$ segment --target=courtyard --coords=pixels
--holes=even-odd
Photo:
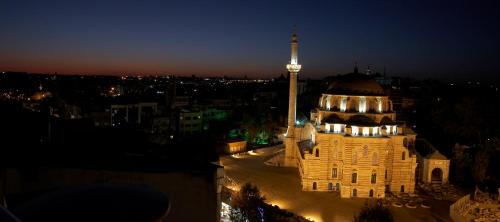
[[[317,222],[346,221],[352,221],[353,217],[364,204],[366,199],[362,198],[357,198],[341,199],[337,192],[302,192],[300,185],[300,181],[298,172],[296,168],[272,166],[277,164],[268,164],[277,159],[276,156],[283,152],[283,145],[273,147],[260,149],[253,152],[237,155],[222,157],[221,162],[225,169],[226,175],[235,186],[233,188],[248,182],[255,184],[261,191],[265,197],[267,202]],[[431,198],[427,201],[431,204],[431,208],[423,208],[419,206],[415,208],[401,207],[390,206],[390,207],[396,221],[451,221],[449,214],[449,205],[453,202],[445,200],[435,200]]]

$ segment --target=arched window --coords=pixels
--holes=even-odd
[[[372,170],[371,179],[371,184],[376,184],[376,175],[377,177],[375,169],[373,172]]]
[[[377,102],[377,110],[380,114],[382,111],[382,101],[381,97],[378,97],[376,98]]]
[[[369,193],[369,197],[373,197],[374,193],[373,189],[371,189]]]
[[[317,183],[315,182],[313,182],[313,187],[312,188],[313,190],[317,190]]]
[[[358,136],[359,134],[359,128],[356,126],[352,126],[351,129],[352,132],[350,133],[354,136]]]
[[[375,151],[372,156],[372,165],[378,165],[378,155]]]
[[[340,191],[340,184],[338,183],[337,182],[335,187],[336,191]]]
[[[328,190],[332,191],[333,189],[333,184],[332,183],[328,183]]]
[[[368,155],[368,147],[369,146],[365,145],[363,147],[363,157],[367,157]]]
[[[315,154],[316,157],[319,157],[319,149],[316,149]]]
[[[359,105],[358,109],[360,113],[365,113],[366,111],[366,97],[362,96],[360,97],[359,98]]]
[[[386,134],[389,135],[391,134],[391,126],[389,125],[384,126],[386,127]]]
[[[346,96],[342,96],[341,98],[340,105],[340,110],[341,112],[345,112],[346,111],[347,103],[347,98]]]
[[[352,164],[357,164],[357,152],[353,151],[352,158]]]
[[[333,168],[332,169],[332,178],[337,178],[338,174],[337,176],[337,168],[335,167]]]
[[[341,124],[333,124],[333,129],[334,133],[341,133],[342,129],[341,130],[342,126]]]
[[[406,154],[404,150],[402,153],[402,160],[405,160],[406,156]]]
[[[369,136],[370,135],[369,131],[369,127],[363,127],[362,130],[362,135],[365,136]]]
[[[405,192],[405,188],[404,185],[401,185],[401,191],[402,193]]]
[[[357,197],[357,189],[353,189],[352,194],[353,197]]]
[[[357,183],[357,171],[354,171],[352,174],[351,183]]]

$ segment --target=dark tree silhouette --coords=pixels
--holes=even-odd
[[[367,201],[359,213],[359,214],[354,216],[354,222],[390,222],[394,221],[394,220],[393,216],[388,207],[383,206],[383,205],[381,200],[377,200],[376,202],[370,203]]]

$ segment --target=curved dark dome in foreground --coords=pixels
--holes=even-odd
[[[23,222],[38,221],[67,221],[78,222],[99,221],[150,222],[157,221],[166,215],[170,206],[168,198],[162,193],[148,186],[134,185],[102,184],[89,185],[53,191],[29,201],[14,209],[13,213],[20,218]]]
[[[378,83],[368,75],[364,74],[356,73],[350,73],[342,76],[338,76],[330,83],[326,93],[329,94],[336,94],[357,95],[384,95],[384,91],[380,84]]]

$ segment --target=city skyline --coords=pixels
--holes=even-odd
[[[214,2],[153,2],[142,4],[125,1],[100,3],[91,1],[79,2],[50,1],[46,2],[7,2],[0,3],[0,23],[4,28],[0,40],[0,71],[15,71],[39,73],[124,75],[161,74],[239,77],[243,76],[269,78],[286,72],[285,66],[289,61],[289,39],[293,25],[297,23],[300,46],[299,62],[303,65],[300,78],[321,78],[326,76],[351,72],[355,61],[363,72],[369,64],[374,72],[383,72],[385,66],[388,74],[414,78],[463,79],[496,79],[495,53],[500,48],[497,40],[500,36],[494,16],[499,4],[493,1],[472,2],[460,1],[393,3],[371,3],[363,2],[347,3],[319,1],[314,3],[301,1],[249,2],[220,1]]]

